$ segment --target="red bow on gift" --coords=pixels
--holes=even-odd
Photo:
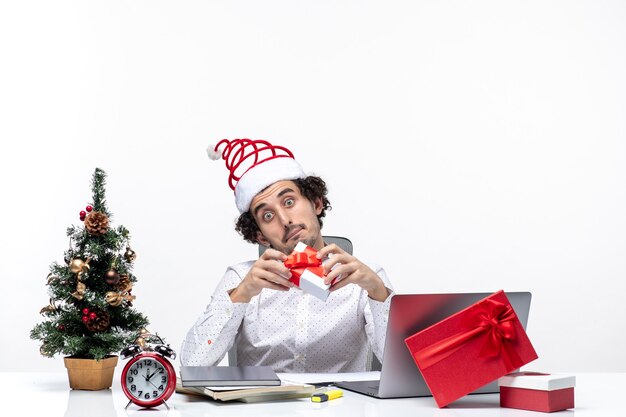
[[[480,358],[501,357],[509,371],[522,366],[523,362],[510,343],[515,339],[515,330],[512,322],[516,317],[515,313],[511,306],[490,299],[486,299],[478,305],[466,322],[468,330],[461,332],[437,342],[415,353],[415,357],[419,362],[422,369],[426,369],[451,355],[463,346],[467,341],[479,336],[483,336],[483,343],[479,356]]]
[[[321,278],[324,276],[322,261],[316,257],[318,251],[308,246],[306,246],[305,250],[301,252],[292,252],[284,262],[284,265],[291,270],[292,276],[289,280],[298,286],[300,286],[300,278],[304,271],[308,270]]]

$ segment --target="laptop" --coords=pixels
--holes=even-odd
[[[384,356],[379,381],[349,381],[336,382],[335,386],[377,398],[395,398],[428,396],[432,395],[413,359],[405,343],[405,338],[434,324],[494,293],[449,293],[447,294],[395,294],[391,300],[385,345]],[[505,292],[522,325],[526,329],[528,319],[531,297],[531,292]],[[499,388],[495,381],[471,393],[499,393]]]

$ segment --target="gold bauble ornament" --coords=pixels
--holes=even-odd
[[[143,349],[144,349],[146,343],[144,338],[142,337],[137,337],[135,340],[135,344],[139,346]]]
[[[151,335],[151,334],[146,328],[141,328],[139,332],[139,336],[135,339],[135,344],[139,346],[145,351],[146,345]]]
[[[126,261],[129,262],[134,262],[136,258],[136,252],[131,249],[130,246],[126,246],[126,248],[125,252],[123,256]]]
[[[44,341],[39,350],[41,355],[47,357],[52,357],[53,355],[49,352],[48,351],[48,342],[46,341]]]
[[[88,263],[89,261],[89,257],[86,262],[78,258],[75,258],[70,262],[69,267],[72,273],[78,273],[85,272],[90,268]]]
[[[76,291],[70,295],[74,297],[79,300],[82,300],[84,295],[86,288],[85,284],[81,282],[82,280],[82,274],[89,270],[90,266],[89,265],[91,258],[88,257],[84,262],[80,259],[76,258],[71,261],[69,266],[71,271],[77,274],[77,282]]]

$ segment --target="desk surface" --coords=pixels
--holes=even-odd
[[[379,400],[344,390],[344,397],[324,403],[314,403],[307,399],[260,403],[225,403],[199,397],[192,397],[176,393],[168,400],[169,410],[162,406],[152,410],[142,410],[133,405],[123,409],[128,402],[121,389],[116,373],[113,388],[101,391],[78,391],[69,389],[66,373],[38,373],[0,372],[0,395],[4,416],[25,415],[78,417],[145,416],[155,417],[202,416],[299,416],[312,415],[319,416],[346,416],[389,417],[450,416],[511,417],[553,415],[558,416],[624,416],[623,396],[626,392],[626,373],[608,373],[604,374],[584,373],[576,374],[577,382],[575,393],[576,408],[554,414],[546,414],[499,407],[499,396],[495,394],[468,395],[443,409],[438,409],[431,397],[402,399],[391,399]]]

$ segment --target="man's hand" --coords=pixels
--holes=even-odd
[[[381,302],[387,299],[389,293],[382,280],[374,271],[335,244],[331,244],[324,247],[318,252],[317,257],[321,259],[329,257],[328,261],[324,263],[324,271],[326,275],[324,279],[325,284],[330,284],[333,280],[341,275],[341,279],[336,282],[330,288],[331,291],[335,291],[351,283],[358,285],[368,292],[369,297],[373,299]]]
[[[230,297],[233,302],[242,303],[248,303],[252,297],[259,294],[263,288],[267,288],[282,291],[287,291],[295,285],[289,281],[291,274],[289,269],[282,263],[287,259],[287,255],[269,247],[254,264],[237,288],[230,292]]]

